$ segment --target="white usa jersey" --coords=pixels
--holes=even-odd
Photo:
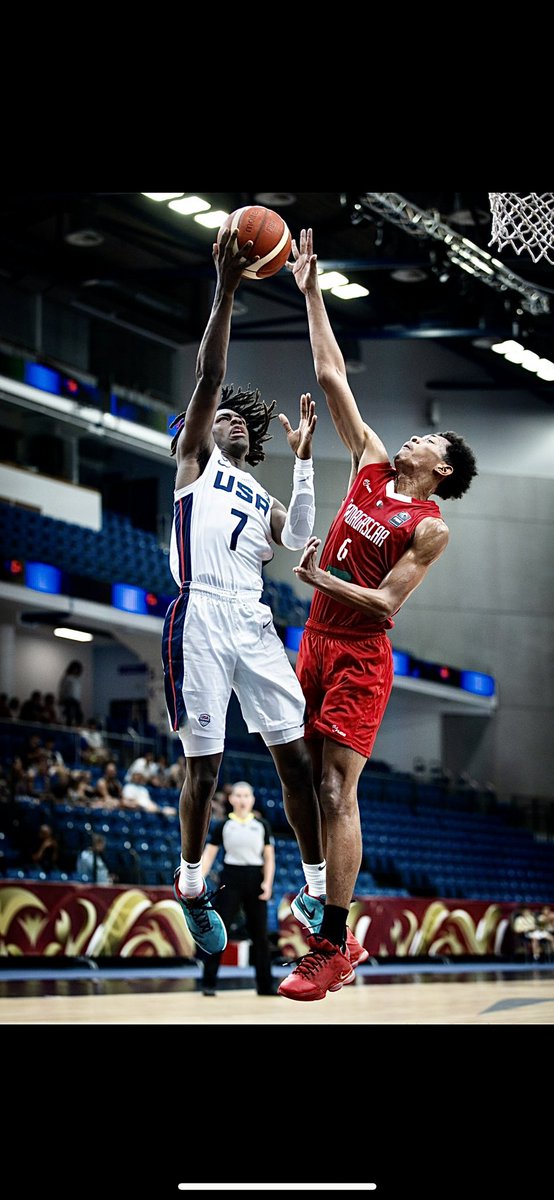
[[[200,583],[231,593],[254,590],[261,596],[263,585],[261,566],[272,559],[270,518],[273,499],[250,473],[235,467],[216,445],[204,471],[196,481],[174,492],[174,515],[170,547],[170,567],[172,575],[179,587],[187,583]]]

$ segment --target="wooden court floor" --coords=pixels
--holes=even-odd
[[[362,979],[321,1001],[303,1004],[280,997],[259,997],[251,988],[224,989],[215,997],[205,997],[188,982],[145,981],[96,979],[82,984],[63,979],[48,987],[38,979],[20,986],[19,994],[0,994],[0,1024],[162,1024],[209,1025],[294,1024],[298,1025],[339,1024],[420,1025],[445,1024],[493,1025],[554,1024],[554,972],[547,975],[489,978],[464,976],[444,978],[414,976],[366,980]]]

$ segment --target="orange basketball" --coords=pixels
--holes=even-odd
[[[231,232],[238,231],[237,245],[239,249],[249,240],[253,241],[253,246],[248,257],[260,256],[258,261],[245,268],[243,275],[248,279],[266,278],[275,274],[281,269],[289,257],[291,249],[291,234],[282,217],[274,211],[262,206],[246,206],[232,212],[223,223],[217,235],[218,244],[225,229],[231,227]]]

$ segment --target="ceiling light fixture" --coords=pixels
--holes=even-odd
[[[168,205],[168,207],[182,215],[192,215],[209,210],[211,206],[210,203],[200,197],[194,195],[171,201]]]
[[[159,202],[171,200],[180,197],[185,194],[181,192],[179,193],[142,193],[140,194],[154,201]]]
[[[53,630],[55,636],[69,640],[85,643],[93,641],[93,635],[89,633],[80,630],[63,627],[58,627]]]
[[[331,294],[344,300],[349,300],[369,295],[369,290],[361,285],[354,283],[349,283],[345,285],[331,288]]]
[[[322,271],[319,275],[319,282],[322,290],[330,289],[337,286],[349,284],[348,278],[339,272],[335,271]]]
[[[196,215],[194,220],[207,228],[219,228],[230,214],[221,210],[216,210],[208,213]]]

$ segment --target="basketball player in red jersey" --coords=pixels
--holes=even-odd
[[[325,904],[305,887],[291,904],[294,914],[309,931],[310,952],[279,987],[279,993],[298,1000],[321,999],[340,977],[347,915],[363,854],[356,783],[371,752],[390,695],[393,677],[392,650],[386,631],[394,625],[393,618],[445,549],[450,534],[432,495],[459,499],[477,473],[473,452],[460,436],[453,432],[409,437],[390,463],[384,444],[362,418],[347,379],[344,359],[332,330],[319,284],[311,230],[301,231],[299,250],[293,241],[293,262],[287,264],[306,299],[311,344],[318,383],[323,389],[337,432],[351,452],[353,467],[350,489],[331,527],[317,566],[320,539],[310,536],[295,574],[316,590],[297,659],[297,672],[307,703],[305,735],[309,742],[326,830],[327,892]]]

